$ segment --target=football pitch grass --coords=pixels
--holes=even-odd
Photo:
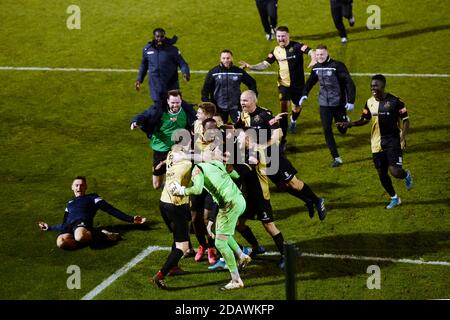
[[[389,199],[381,186],[372,162],[370,147],[370,126],[351,128],[345,137],[335,132],[336,141],[345,165],[332,169],[319,118],[316,85],[306,102],[295,134],[288,136],[288,157],[299,172],[297,176],[309,184],[316,193],[325,198],[329,216],[322,222],[316,216],[311,221],[302,202],[271,186],[271,198],[276,224],[286,239],[295,243],[301,253],[325,254],[448,262],[442,265],[415,264],[389,261],[325,258],[304,255],[297,259],[297,299],[423,299],[450,298],[450,186],[449,179],[450,157],[449,82],[450,66],[447,58],[450,22],[447,2],[381,1],[381,30],[368,30],[365,25],[367,2],[354,1],[356,26],[349,30],[349,43],[341,45],[331,19],[328,0],[279,1],[279,25],[289,25],[292,39],[314,47],[321,42],[328,45],[331,56],[345,63],[351,73],[422,74],[439,74],[448,76],[387,76],[387,91],[401,97],[407,106],[411,124],[403,166],[411,170],[416,187],[408,193],[402,181],[393,181],[403,204],[392,210],[383,209]],[[1,159],[0,226],[0,299],[81,299],[150,246],[170,247],[171,237],[159,214],[159,192],[151,189],[151,154],[145,134],[129,130],[129,120],[149,106],[148,87],[138,94],[133,89],[136,72],[79,72],[0,70]],[[81,30],[68,30],[66,9],[74,1],[4,1],[0,5],[0,67],[25,67],[138,69],[142,47],[150,39],[153,28],[163,26],[169,35],[178,34],[177,45],[192,70],[208,70],[218,63],[219,52],[225,48],[232,49],[236,63],[240,60],[255,63],[263,60],[276,43],[265,41],[254,1],[150,1],[146,3],[132,3],[128,1],[76,1],[81,9]],[[192,258],[182,260],[180,265],[188,275],[167,278],[168,291],[161,291],[150,283],[151,276],[161,267],[169,251],[155,250],[92,298],[97,299],[285,299],[284,274],[276,267],[277,255],[259,256],[242,272],[245,289],[221,293],[218,288],[229,281],[229,273],[207,271],[208,262],[195,263]],[[148,218],[144,226],[127,225],[100,211],[94,225],[122,233],[125,239],[114,246],[65,252],[55,247],[56,233],[39,232],[36,222],[40,220],[53,224],[61,223],[66,202],[72,197],[70,185],[75,175],[85,175],[88,180],[88,192],[96,192],[116,207],[132,215],[139,214]],[[275,74],[254,74],[259,89],[259,104],[279,113]],[[355,109],[349,116],[356,121],[369,94],[370,76],[353,76],[358,91]],[[184,99],[198,104],[205,74],[193,73],[190,83],[181,82]],[[249,221],[250,225],[263,246],[272,252],[277,249],[258,221]],[[80,266],[81,289],[67,289],[67,268],[72,265]],[[381,272],[380,289],[368,290],[369,265],[378,265]],[[237,241],[246,244],[238,233]]]

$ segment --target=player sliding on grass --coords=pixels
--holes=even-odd
[[[410,125],[407,110],[403,102],[397,97],[389,93],[385,92],[386,79],[383,75],[377,74],[372,77],[371,85],[372,97],[368,99],[364,108],[360,119],[352,122],[339,122],[335,125],[347,128],[365,125],[372,119],[371,141],[371,145],[374,165],[378,172],[379,178],[383,187],[391,197],[391,201],[386,207],[386,209],[391,209],[401,204],[401,200],[395,192],[391,179],[388,174],[389,171],[393,177],[400,179],[404,179],[407,190],[410,190],[413,186],[413,182],[409,170],[405,171],[402,167],[402,151],[406,144],[406,135]],[[400,120],[402,120],[403,128],[399,129]]]
[[[244,283],[240,277],[234,253],[239,257],[238,263],[240,267],[243,267],[251,261],[250,257],[242,252],[235,240],[233,236],[238,218],[244,212],[246,204],[241,192],[233,181],[232,176],[237,179],[238,175],[234,170],[229,173],[224,163],[218,160],[213,160],[206,162],[197,164],[192,171],[192,175],[193,187],[186,188],[177,183],[171,184],[171,189],[174,195],[184,195],[201,194],[203,187],[212,195],[214,200],[219,206],[219,212],[216,219],[215,237],[211,230],[211,224],[208,225],[208,232],[210,236],[215,238],[215,245],[224,258],[231,275],[231,281],[220,289],[227,290],[238,289],[244,287]]]
[[[93,240],[94,235],[100,238],[101,240],[116,241],[120,239],[119,233],[113,233],[103,229],[100,234],[94,233],[93,226],[94,217],[98,209],[100,209],[121,220],[136,224],[143,224],[147,219],[138,215],[134,216],[130,216],[115,208],[104,200],[98,194],[86,194],[87,187],[86,178],[82,176],[78,176],[73,180],[72,187],[75,197],[68,202],[65,211],[64,219],[62,224],[51,226],[44,222],[37,222],[42,231],[59,231],[61,232],[57,239],[57,246],[62,249],[75,249],[88,244]]]

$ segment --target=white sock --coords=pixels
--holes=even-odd
[[[391,199],[395,199],[399,197],[398,196],[396,193],[392,198],[391,196]]]
[[[235,272],[230,272],[232,280],[232,281],[237,282],[239,281],[240,277],[239,272],[237,271]]]

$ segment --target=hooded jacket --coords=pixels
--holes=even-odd
[[[176,42],[177,38],[175,37],[171,39],[166,38],[164,42],[161,46],[157,46],[155,40],[151,41],[143,48],[142,55],[142,59],[138,75],[137,80],[142,83],[147,73],[149,75],[148,80],[150,91],[150,96],[155,103],[159,101],[163,100],[168,91],[174,89],[179,89],[178,71],[178,67],[180,67],[182,74],[190,74],[189,66],[183,58],[178,48],[173,45]]]

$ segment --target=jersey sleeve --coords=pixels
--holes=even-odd
[[[95,195],[94,198],[95,206],[99,209],[123,221],[129,222],[133,222],[134,221],[134,217],[126,214],[123,212],[114,207],[97,195]]]
[[[367,121],[371,121],[370,120],[372,116],[367,104],[367,101],[365,105],[365,106],[362,112],[361,119],[363,119]]]
[[[274,54],[274,53],[273,49],[268,55],[266,59],[264,61],[268,62],[269,64],[273,64],[276,60],[276,58]]]
[[[232,169],[234,170],[229,173],[230,177],[234,180],[238,180],[240,177],[239,173],[236,170]]]
[[[67,221],[69,213],[68,208],[66,207],[64,215],[63,222],[60,224],[55,225],[51,226],[48,227],[48,231],[57,231],[62,232],[65,228]]]
[[[190,187],[185,189],[185,195],[197,195],[201,194],[203,189],[204,183],[204,176],[203,172],[199,166],[195,166],[193,170],[192,169],[191,179],[193,183],[194,184]]]
[[[299,43],[298,47],[300,52],[304,54],[308,54],[312,49],[308,46],[306,44],[300,43]]]

